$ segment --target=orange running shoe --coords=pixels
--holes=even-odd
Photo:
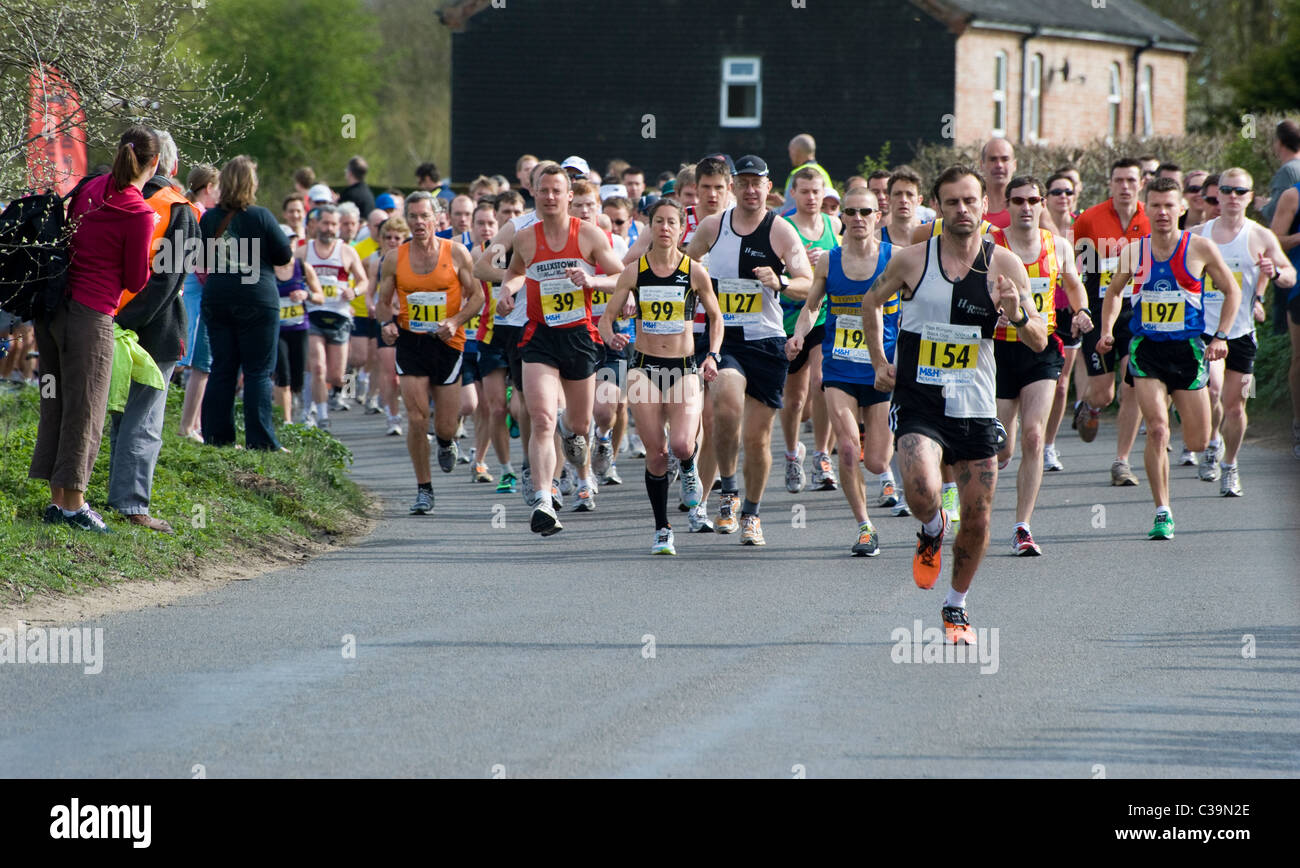
[[[970,624],[968,616],[964,607],[950,606],[944,606],[942,612],[946,643],[956,644],[977,645],[977,640],[976,634]]]
[[[945,511],[940,509],[942,524],[939,534],[933,537],[926,534],[923,529],[917,533],[918,541],[913,562],[913,577],[917,586],[927,590],[933,588],[939,576],[941,565],[941,554],[943,540],[950,526],[950,522]]]

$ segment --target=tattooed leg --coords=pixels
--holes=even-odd
[[[995,456],[986,459],[957,462],[955,466],[962,520],[954,542],[952,588],[961,593],[968,591],[988,545],[990,517],[997,478],[997,461]]]
[[[932,439],[916,433],[907,433],[898,439],[897,454],[900,472],[903,478],[904,490],[908,506],[914,516],[924,522],[933,518],[939,510],[941,502],[941,490],[940,467],[942,459],[942,447]]]

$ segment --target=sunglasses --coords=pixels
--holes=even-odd
[[[1049,195],[1061,195],[1070,196],[1075,192],[1069,188],[1054,188],[1049,191]]]
[[[1011,204],[1018,207],[1026,204],[1037,205],[1044,201],[1042,197],[1036,196],[1032,196],[1028,197],[1010,197],[1009,200]]]
[[[1204,202],[1212,206],[1219,206],[1219,199],[1216,197],[1206,196],[1202,198]]]
[[[1202,185],[1187,185],[1184,190],[1185,193],[1192,194],[1199,193],[1202,189]]]
[[[1155,177],[1157,173],[1151,170],[1143,170],[1143,176],[1148,177]]]
[[[851,217],[861,216],[865,218],[877,212],[877,209],[866,207],[856,208],[849,207],[841,209],[841,213],[846,216]]]
[[[1249,188],[1238,186],[1220,186],[1219,191],[1220,195],[1237,195],[1244,196],[1253,191]]]
[[[611,220],[612,224],[618,226],[622,226],[626,224],[627,220]]]

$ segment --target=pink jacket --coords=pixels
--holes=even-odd
[[[121,191],[114,190],[110,173],[89,180],[70,203],[68,218],[73,230],[69,245],[70,257],[67,286],[68,295],[75,301],[109,316],[114,314],[124,289],[141,290],[150,278],[150,243],[157,215],[145,202],[140,191],[131,184]]]

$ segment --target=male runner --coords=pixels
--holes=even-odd
[[[920,224],[916,210],[920,200],[921,177],[909,167],[904,166],[896,169],[887,179],[888,223],[881,219],[875,221],[880,224],[879,235],[882,242],[898,246],[910,246],[915,229]]]
[[[1047,347],[1046,322],[1034,315],[1026,270],[1016,255],[978,234],[986,203],[984,179],[969,167],[955,166],[942,172],[932,191],[945,223],[939,238],[896,251],[886,269],[863,299],[864,329],[875,372],[875,389],[893,392],[891,415],[907,501],[922,524],[913,564],[914,582],[923,589],[932,588],[940,575],[942,543],[950,522],[940,503],[941,464],[951,464],[955,469],[963,518],[954,543],[951,587],[941,613],[948,642],[976,643],[965,606],[966,596],[988,543],[989,521],[997,477],[996,454],[1006,435],[996,417],[993,335],[1001,313],[1018,331],[1018,337],[1034,352]],[[901,294],[901,314],[895,365],[885,352],[879,311],[896,292]]]
[[[1027,270],[1035,316],[1044,319],[1049,338],[1045,349],[1035,352],[1019,339],[1019,330],[1001,320],[995,332],[995,349],[998,417],[1008,436],[998,455],[1000,469],[1008,464],[1014,452],[1019,417],[1023,434],[1017,484],[1016,521],[1012,536],[1012,551],[1017,555],[1041,555],[1041,549],[1032,536],[1030,523],[1043,476],[1043,432],[1062,368],[1064,355],[1057,329],[1056,291],[1063,286],[1069,301],[1069,311],[1074,311],[1073,332],[1092,330],[1093,325],[1087,309],[1085,290],[1078,277],[1068,242],[1061,236],[1038,226],[1045,205],[1042,182],[1031,176],[1017,176],[1008,183],[1006,193],[1013,221],[1008,229],[995,229],[991,235],[996,244],[1015,253]]]
[[[862,318],[867,315],[880,316],[880,310],[863,311],[862,298],[886,267],[895,248],[878,240],[875,226],[878,216],[875,194],[859,186],[845,195],[842,212],[846,227],[843,244],[821,257],[814,267],[813,286],[786,347],[787,356],[793,358],[814,333],[813,324],[824,298],[829,300],[822,340],[822,385],[837,443],[842,488],[858,526],[858,535],[851,551],[854,556],[874,557],[879,554],[879,537],[869,517],[860,463],[877,475],[888,468],[892,452],[892,439],[888,424],[889,394],[874,389],[874,371],[866,344]],[[883,313],[884,352],[892,358],[898,327],[898,297],[887,300]],[[858,418],[861,412],[866,422],[865,436],[860,439]]]
[[[1074,224],[1077,263],[1089,297],[1091,317],[1100,326],[1102,300],[1116,267],[1119,252],[1128,242],[1148,235],[1151,229],[1145,208],[1138,198],[1142,168],[1138,160],[1122,157],[1112,164],[1109,178],[1110,198],[1084,211]],[[1076,406],[1074,424],[1084,442],[1092,442],[1098,432],[1101,411],[1114,400],[1117,364],[1121,375],[1126,370],[1131,340],[1126,328],[1132,319],[1129,299],[1133,287],[1125,287],[1116,332],[1106,352],[1097,347],[1102,332],[1098,328],[1083,336],[1081,349],[1088,373],[1087,383],[1081,390],[1084,397]],[[1111,486],[1136,486],[1138,481],[1131,468],[1129,457],[1137,436],[1140,419],[1137,397],[1126,379],[1121,388],[1117,432],[1117,452],[1111,468]]]
[[[794,227],[768,210],[766,202],[772,187],[766,162],[750,154],[736,161],[737,205],[701,222],[686,252],[695,260],[708,253],[710,274],[718,280],[718,294],[725,329],[719,378],[714,383],[714,435],[718,469],[722,479],[720,516],[715,528],[722,534],[737,531],[736,507],[741,505],[742,545],[765,545],[759,518],[760,503],[771,465],[770,440],[776,413],[780,408],[788,363],[784,351],[785,338],[779,300],[782,290],[792,299],[804,299],[813,281],[807,255]],[[745,502],[740,505],[736,473],[742,436],[744,441]],[[782,270],[791,277],[783,284]]]
[[[417,496],[409,513],[425,515],[434,507],[428,439],[428,405],[431,392],[435,403],[434,430],[438,445],[438,464],[444,474],[454,471],[457,455],[455,437],[459,411],[460,372],[465,338],[464,325],[483,304],[482,288],[472,277],[472,261],[467,247],[435,236],[436,221],[433,195],[420,190],[407,197],[406,210],[412,238],[383,260],[380,271],[379,312],[392,309],[395,294],[399,314],[383,325],[382,338],[397,347],[396,365],[408,418],[407,445],[417,480]]]
[[[594,393],[594,373],[600,360],[599,335],[590,317],[591,290],[611,286],[623,267],[600,228],[570,216],[567,209],[572,196],[571,181],[562,167],[552,166],[537,169],[535,195],[540,222],[532,225],[532,231],[516,232],[504,295],[498,304],[498,311],[507,314],[515,307],[514,292],[521,283],[526,287],[528,319],[522,338],[523,375],[533,430],[529,449],[534,479],[555,479],[556,461],[553,442],[558,423],[566,457],[579,469],[586,464]],[[547,491],[537,494],[529,528],[547,537],[563,529]],[[561,391],[565,400],[565,419],[557,419]],[[601,279],[593,276],[597,264],[607,273]]]
[[[1206,362],[1226,357],[1226,332],[1217,331],[1207,346],[1204,342],[1203,277],[1207,272],[1224,294],[1221,310],[1222,321],[1232,323],[1241,299],[1241,291],[1212,240],[1176,228],[1183,201],[1180,184],[1169,178],[1155,178],[1147,186],[1147,206],[1152,232],[1122,248],[1104,300],[1097,351],[1104,354],[1113,347],[1116,320],[1121,314],[1121,294],[1133,279],[1130,359],[1128,369],[1147,428],[1144,458],[1157,511],[1149,539],[1173,539],[1174,529],[1169,493],[1169,462],[1166,450],[1169,440],[1168,402],[1171,396],[1181,418],[1184,438],[1193,452],[1204,448],[1210,432],[1210,403],[1205,387],[1208,377]]]
[[[308,352],[312,398],[316,413],[316,426],[328,430],[329,393],[334,390],[334,409],[349,409],[339,396],[347,364],[348,344],[352,328],[352,300],[356,294],[364,294],[368,284],[366,272],[356,251],[338,238],[339,217],[337,207],[331,204],[318,206],[314,241],[298,249],[295,254],[315,270],[324,298],[323,304],[317,305],[308,300],[306,307],[309,325]]]
[[[1268,279],[1281,289],[1290,289],[1296,285],[1296,273],[1271,230],[1244,216],[1253,198],[1253,177],[1242,168],[1230,168],[1220,174],[1218,193],[1221,214],[1200,227],[1199,234],[1214,241],[1243,296],[1234,321],[1228,322],[1220,319],[1224,297],[1208,276],[1204,284],[1204,335],[1212,335],[1221,329],[1227,336],[1227,357],[1209,362],[1209,386],[1212,415],[1210,437],[1197,474],[1202,481],[1213,481],[1222,474],[1220,490],[1221,496],[1242,496],[1236,459],[1248,424],[1245,407],[1251,384],[1256,353],[1255,319],[1262,320],[1265,313],[1261,302]]]

